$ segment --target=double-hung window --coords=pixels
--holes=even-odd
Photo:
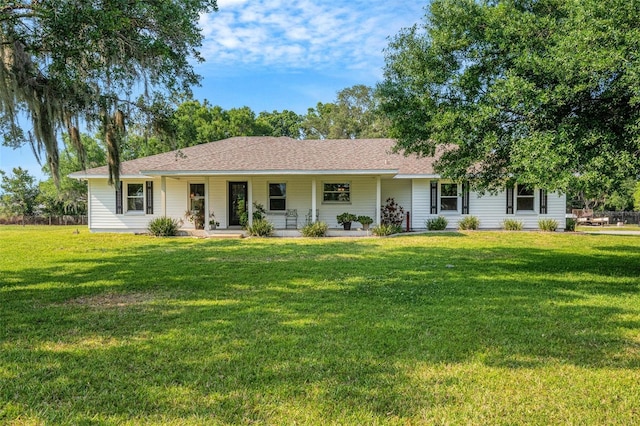
[[[440,209],[440,210],[444,212],[449,211],[458,211],[458,185],[454,183],[441,183]]]
[[[269,211],[286,211],[286,183],[269,183]]]
[[[147,181],[143,183],[130,183],[124,184],[121,180],[115,191],[115,214],[123,214],[124,212],[153,214],[153,181]]]
[[[144,212],[144,183],[128,183],[127,186],[127,212]]]
[[[530,212],[534,211],[534,203],[535,199],[533,186],[526,185],[522,185],[517,185],[516,208],[516,212]]]
[[[323,201],[331,203],[333,202],[338,203],[347,203],[351,201],[350,196],[351,191],[350,188],[350,183],[323,183]]]

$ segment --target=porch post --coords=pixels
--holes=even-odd
[[[205,205],[204,228],[205,230],[209,230],[210,228],[209,224],[210,220],[209,213],[210,209],[209,202],[210,194],[209,196],[210,184],[210,180],[207,176],[207,178],[205,178],[205,194],[204,192],[205,197],[204,202],[205,200]]]
[[[311,222],[314,223],[317,221],[316,213],[317,209],[317,195],[316,180],[314,177],[312,180],[311,196],[312,200],[311,205]]]
[[[379,226],[381,223],[381,177],[377,175],[376,180],[376,214],[375,212],[376,224]]]
[[[252,179],[248,179],[247,188],[248,196],[247,204],[248,224],[250,226],[254,225],[253,224],[253,204],[252,183]]]
[[[161,180],[161,208],[162,216],[166,218],[166,177],[162,175]]]

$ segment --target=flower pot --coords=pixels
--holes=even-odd
[[[347,222],[343,223],[344,230],[350,230],[351,228],[351,222]]]
[[[366,223],[368,224],[363,224],[363,230],[365,230],[365,231],[369,229],[370,224]]]

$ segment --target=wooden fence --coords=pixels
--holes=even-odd
[[[88,223],[86,215],[73,215],[51,216],[42,216],[39,215],[35,216],[24,216],[24,224],[29,225],[87,225]],[[11,217],[0,217],[0,224],[11,225],[23,225],[23,220],[22,216],[13,216]]]

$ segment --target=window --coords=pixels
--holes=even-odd
[[[534,189],[527,185],[517,185],[516,211],[534,211]]]
[[[144,211],[144,183],[128,183],[127,186],[127,211]]]
[[[442,211],[458,211],[458,185],[454,183],[442,183],[441,186],[440,209]]]
[[[199,213],[204,216],[205,196],[205,184],[190,184],[189,187],[190,192],[189,209],[194,212]]]
[[[269,183],[269,210],[274,211],[286,211],[286,183]]]
[[[350,202],[350,183],[324,183],[323,188],[323,202]]]

